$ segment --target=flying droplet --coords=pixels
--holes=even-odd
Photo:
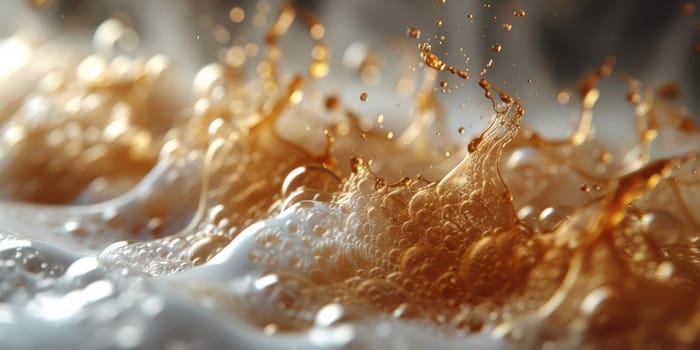
[[[241,23],[245,18],[245,11],[240,7],[233,7],[229,12],[229,16],[230,20],[234,23]]]
[[[407,35],[412,38],[416,38],[414,39],[420,38],[421,31],[419,30],[421,29],[413,28],[408,28],[407,31]]]

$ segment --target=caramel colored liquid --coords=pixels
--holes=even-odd
[[[266,35],[266,55],[253,78],[244,78],[240,68],[245,46],[230,47],[224,61],[203,67],[194,80],[195,99],[191,106],[172,106],[173,96],[162,96],[165,65],[160,55],[144,62],[89,56],[76,69],[66,68],[37,82],[3,121],[2,141],[9,152],[3,153],[0,186],[5,200],[57,204],[108,203],[103,206],[49,212],[49,226],[60,226],[62,235],[48,236],[64,245],[88,246],[83,240],[94,242],[105,269],[146,277],[177,290],[193,304],[233,318],[241,318],[270,334],[394,319],[446,336],[465,336],[484,332],[525,348],[566,345],[600,348],[694,348],[700,343],[700,277],[698,229],[697,127],[670,99],[678,93],[671,85],[652,91],[629,77],[627,100],[636,106],[637,153],[623,158],[592,137],[592,110],[599,96],[598,81],[612,75],[613,58],[583,79],[579,87],[582,109],[579,125],[567,139],[551,140],[520,124],[526,111],[520,101],[482,78],[478,82],[494,111],[485,130],[462,146],[436,150],[427,137],[429,125],[440,124],[440,108],[430,86],[417,92],[414,121],[403,134],[383,129],[384,115],[375,117],[381,128],[370,128],[335,95],[311,90],[308,84],[329,74],[329,49],[322,41],[326,30],[313,15],[290,4],[283,6]],[[307,72],[282,78],[278,42],[298,16],[305,23],[314,46]],[[425,69],[469,79],[468,70],[456,68],[433,52],[429,43],[420,43],[417,54]],[[211,271],[241,273],[223,283],[177,281],[182,272],[205,276]],[[12,209],[12,219],[26,222],[44,208]],[[674,146],[681,141],[674,156],[652,157],[655,145]],[[232,22],[242,22],[247,14],[238,6],[229,12]],[[432,168],[441,175],[427,179],[418,170]],[[445,154],[464,156],[457,165],[445,161]],[[418,39],[421,31],[409,27],[407,36]],[[370,103],[369,95],[362,91],[359,102]],[[502,51],[501,44],[492,44],[493,53]],[[518,9],[512,15],[523,18],[526,12]],[[156,277],[174,275],[176,282]]]

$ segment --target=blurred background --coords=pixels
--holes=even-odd
[[[419,65],[417,44],[428,41],[436,53],[455,67],[468,69],[471,77],[468,81],[442,71],[434,78],[434,86],[454,125],[475,127],[488,105],[476,83],[481,75],[493,84],[521,98],[526,106],[528,122],[548,134],[569,130],[578,111],[575,86],[582,76],[601,65],[608,56],[617,57],[616,72],[625,72],[651,86],[676,83],[681,87],[679,101],[696,119],[700,113],[700,9],[697,1],[669,0],[543,0],[519,1],[363,0],[345,1],[297,0],[298,5],[311,9],[325,26],[325,38],[332,50],[330,79],[319,82],[320,86],[336,91],[365,115],[381,114],[402,116],[412,103],[392,93],[396,77],[414,72]],[[171,56],[186,82],[203,65],[221,58],[223,48],[237,42],[260,42],[266,29],[277,14],[282,1],[162,0],[26,0],[4,2],[0,18],[0,34],[7,36],[19,31],[34,30],[39,36],[71,42],[76,51],[89,50],[90,37],[97,26],[108,18],[119,18],[137,33],[119,49],[130,55],[165,53]],[[603,95],[597,109],[598,118],[610,123],[633,115],[633,107],[623,101],[627,87],[618,79],[609,79],[602,86]],[[305,69],[312,43],[303,25],[295,23],[282,41],[283,69],[290,71]],[[382,76],[367,80],[353,73],[353,56],[359,52],[375,60]],[[421,29],[420,39],[411,38],[406,35],[408,27]],[[356,96],[367,91],[373,104],[361,104]],[[572,97],[570,103],[557,103],[557,96],[568,91]],[[440,88],[438,81],[445,81],[447,88]]]

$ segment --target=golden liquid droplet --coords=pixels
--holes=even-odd
[[[512,25],[507,23],[506,23],[502,25],[502,28],[507,31],[511,31],[512,29]]]
[[[363,102],[368,100],[368,94],[365,92],[364,92],[360,94],[360,100],[363,101]]]
[[[639,93],[635,91],[631,91],[630,93],[629,91],[625,97],[629,103],[636,104],[642,101],[642,97]]]
[[[502,45],[498,43],[494,43],[491,48],[493,52],[500,53],[502,49]]]
[[[242,23],[245,18],[245,12],[241,7],[237,7],[237,6],[232,8],[229,12],[229,16],[230,20],[234,23]]]
[[[338,109],[340,103],[337,96],[333,95],[332,96],[328,96],[325,100],[325,105],[326,109],[330,111]]]
[[[330,67],[326,61],[315,61],[310,64],[309,69],[309,73],[313,78],[317,78],[318,79],[327,76],[330,70]]]
[[[442,79],[439,83],[440,87],[444,89],[445,88],[448,86],[447,82],[443,80]]]
[[[458,128],[458,132],[460,135],[464,135],[466,130],[465,129],[464,127],[460,127]]]
[[[311,55],[314,60],[320,61],[325,60],[327,59],[329,55],[329,51],[330,51],[328,47],[322,44],[320,44],[313,47]]]
[[[466,79],[470,78],[469,77],[469,72],[466,70],[457,70],[456,74],[461,78]]]
[[[419,47],[421,51],[420,55],[424,63],[428,66],[434,69],[439,70],[444,70],[447,66],[435,53],[431,52],[431,48],[430,44],[426,43],[422,43]]]
[[[425,52],[423,56],[424,56],[424,62],[429,66],[432,68],[439,70],[444,70],[446,66],[446,65],[438,56],[431,52]]]
[[[519,17],[525,17],[526,15],[526,14],[525,10],[521,10],[523,9],[516,11],[513,12],[513,14],[514,16]]]
[[[310,31],[309,31],[312,38],[318,40],[323,38],[325,34],[325,30],[324,26],[318,23],[316,23],[311,26]]]
[[[562,91],[557,94],[557,101],[558,103],[563,105],[568,103],[570,99],[570,96],[568,92],[566,91]]]
[[[420,29],[414,28],[413,27],[407,29],[407,35],[412,38],[418,39],[419,38],[421,33]]]

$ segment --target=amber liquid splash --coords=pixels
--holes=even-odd
[[[285,4],[265,36],[265,58],[257,67],[257,77],[246,78],[241,67],[251,46],[231,46],[222,61],[204,67],[194,79],[195,99],[190,107],[173,106],[163,94],[168,63],[162,55],[145,61],[89,56],[76,67],[42,67],[41,49],[14,37],[28,54],[27,66],[51,73],[30,80],[21,96],[4,102],[0,183],[5,220],[22,229],[40,214],[45,234],[30,233],[26,236],[97,254],[104,269],[144,277],[175,289],[193,304],[229,318],[242,318],[270,335],[395,319],[450,338],[484,333],[525,348],[553,347],[633,348],[694,348],[700,346],[700,286],[697,152],[699,135],[693,121],[672,103],[672,88],[650,89],[628,76],[628,101],[636,106],[631,125],[636,125],[639,142],[631,156],[618,159],[592,134],[593,108],[600,94],[598,80],[613,79],[613,58],[583,79],[579,89],[582,109],[578,128],[567,138],[552,141],[521,125],[527,106],[482,78],[477,82],[492,105],[494,116],[484,131],[468,143],[445,150],[432,149],[427,126],[445,124],[432,86],[417,91],[414,121],[402,135],[371,127],[332,93],[314,91],[305,85],[329,75],[329,48],[323,42],[325,29],[310,11]],[[314,46],[307,71],[287,78],[280,75],[281,54],[278,44],[297,17],[306,26]],[[469,71],[450,65],[424,41],[416,50],[427,74],[444,71],[469,80]],[[24,265],[35,273],[62,274],[42,264]],[[653,157],[656,146],[676,149],[674,157]],[[362,91],[355,103],[370,103],[377,98]],[[465,157],[455,166],[444,156],[446,152]],[[238,7],[230,16],[241,22],[246,14]],[[406,35],[419,40],[421,29],[408,28]],[[223,270],[228,284],[210,280]],[[15,202],[55,204],[37,208]],[[382,162],[381,170],[373,170],[373,162]]]

